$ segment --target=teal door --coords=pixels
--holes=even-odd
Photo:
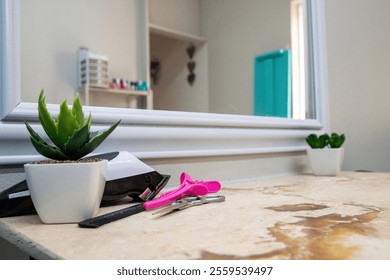
[[[278,50],[276,51],[257,56],[255,59],[254,72],[254,115],[260,116],[291,117],[291,78],[290,55],[290,50]]]

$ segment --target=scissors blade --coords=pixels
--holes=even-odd
[[[176,210],[180,210],[183,206],[183,205],[189,203],[183,199],[180,199],[161,209],[154,212],[153,213],[152,215],[163,215]]]
[[[166,215],[174,211],[183,210],[190,207],[210,203],[221,202],[225,201],[225,196],[219,195],[212,195],[208,196],[188,196],[184,197],[181,199],[176,201],[170,205],[163,209],[157,211],[153,213],[153,215],[157,214],[163,216],[161,215]]]

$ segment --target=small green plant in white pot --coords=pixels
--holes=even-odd
[[[315,134],[311,134],[306,137],[306,142],[311,147],[307,149],[308,156],[310,165],[314,174],[321,176],[335,176],[339,174],[341,167],[344,155],[344,148],[341,148],[345,141],[345,135],[343,134],[340,135],[336,133],[329,135],[325,133],[319,136]]]
[[[120,120],[105,130],[93,132],[90,131],[92,118],[91,113],[86,120],[78,94],[73,101],[73,105],[70,110],[65,100],[61,103],[57,121],[53,119],[47,109],[45,102],[45,97],[43,89],[39,95],[38,106],[38,115],[40,124],[53,144],[53,146],[40,137],[27,122],[25,122],[33,146],[39,153],[49,160],[25,164],[26,179],[33,204],[42,222],[47,223],[73,223],[90,218],[96,215],[100,205],[104,190],[107,161],[95,158],[81,159],[97,148],[117,126]]]

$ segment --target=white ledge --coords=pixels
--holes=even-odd
[[[204,127],[229,127],[252,128],[269,128],[280,129],[284,128],[297,129],[321,129],[323,126],[320,121],[312,119],[304,120],[300,120],[284,118],[251,116],[247,115],[219,114],[191,112],[166,111],[160,110],[146,110],[119,108],[95,107],[83,106],[84,112],[93,112],[93,122],[99,124],[105,124],[114,122],[122,118],[121,124],[132,125],[145,125],[184,126],[189,127],[193,126]],[[13,111],[3,118],[3,121],[37,121],[37,103],[21,102]],[[59,113],[59,105],[49,104],[47,106],[54,117]]]

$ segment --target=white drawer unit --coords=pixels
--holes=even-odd
[[[109,80],[109,75],[108,68],[109,60],[107,56],[94,53],[85,48],[81,48],[79,51],[78,62],[78,72],[79,87],[89,86],[105,88],[108,88]]]

